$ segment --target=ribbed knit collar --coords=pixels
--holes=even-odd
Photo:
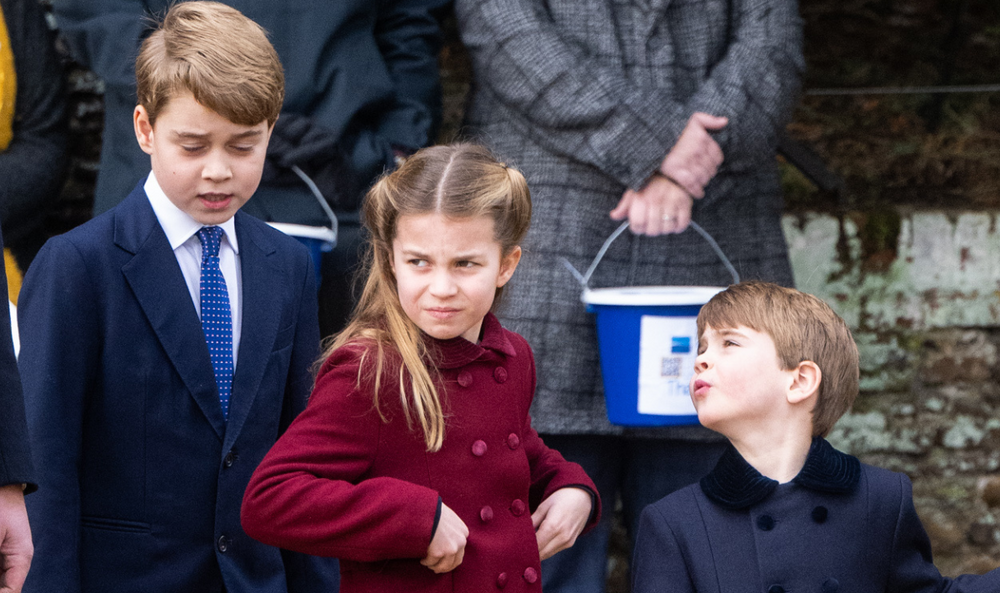
[[[490,350],[511,357],[515,356],[516,352],[499,321],[491,312],[484,317],[481,333],[483,338],[477,343],[473,343],[460,336],[445,340],[441,340],[429,337],[425,337],[428,350],[432,357],[434,365],[441,369],[450,369],[462,367],[480,358]]]
[[[713,471],[700,481],[700,485],[707,498],[728,509],[745,509],[766,499],[779,486],[778,482],[762,475],[745,460],[734,447],[730,444]],[[856,458],[836,450],[822,437],[814,437],[804,466],[792,482],[800,486],[817,491],[831,493],[849,493],[856,489],[860,479],[860,461]]]

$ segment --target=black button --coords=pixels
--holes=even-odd
[[[816,523],[820,524],[824,523],[828,517],[828,509],[823,506],[818,506],[813,509],[811,516]]]
[[[232,466],[237,457],[232,450],[225,455],[224,460],[224,466],[227,468],[233,467]]]
[[[768,593],[785,593],[785,589],[782,586],[778,585],[773,585],[768,589]]]
[[[837,579],[831,577],[824,582],[821,587],[821,593],[837,593],[839,590],[839,583]]]
[[[767,515],[761,515],[757,520],[757,524],[758,528],[764,531],[769,531],[773,529],[775,525],[775,520],[771,516]]]
[[[222,553],[226,553],[229,549],[230,539],[223,535],[218,538],[217,545],[218,550]]]

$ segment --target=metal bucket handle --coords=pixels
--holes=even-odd
[[[583,275],[564,257],[560,258],[562,262],[578,281],[584,290],[588,289],[589,280],[609,248],[612,242],[628,228],[629,222],[625,221],[607,238],[593,261]],[[720,259],[732,276],[734,284],[741,282],[739,274],[711,235],[695,222],[691,221],[689,225],[705,239]]]

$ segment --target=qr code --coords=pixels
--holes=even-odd
[[[682,357],[663,357],[661,365],[661,376],[666,377],[679,377],[681,369],[682,361]]]

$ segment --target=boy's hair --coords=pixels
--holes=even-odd
[[[138,102],[146,109],[151,125],[172,98],[185,91],[190,91],[197,102],[239,125],[253,126],[265,120],[271,125],[276,121],[284,99],[284,76],[278,56],[261,27],[234,8],[216,2],[192,1],[178,3],[170,8],[157,28],[142,44],[135,66]]]
[[[338,348],[360,338],[371,338],[376,347],[374,403],[378,407],[378,392],[384,359],[383,349],[386,345],[398,352],[403,362],[399,371],[402,406],[410,423],[414,414],[422,426],[428,451],[440,450],[444,437],[444,417],[438,393],[425,362],[427,353],[421,330],[405,313],[399,300],[396,279],[392,270],[393,244],[400,215],[439,213],[451,218],[490,217],[494,224],[494,237],[501,247],[501,256],[507,256],[521,242],[529,227],[531,216],[530,192],[522,174],[499,161],[488,149],[474,144],[458,143],[422,149],[407,159],[399,169],[380,178],[367,194],[363,206],[363,222],[369,233],[369,243],[365,258],[367,277],[364,289],[351,321],[326,350],[323,360]],[[497,287],[494,308],[503,291]],[[402,379],[409,376],[409,385]]]
[[[707,326],[717,329],[730,329],[743,326],[770,336],[775,345],[780,365],[785,370],[791,370],[804,361],[811,361],[817,364],[823,374],[812,414],[813,436],[826,436],[840,417],[851,407],[858,393],[859,371],[859,357],[857,347],[845,322],[823,301],[812,295],[766,282],[750,281],[734,285],[713,297],[701,310],[697,319],[698,335],[702,336]]]

